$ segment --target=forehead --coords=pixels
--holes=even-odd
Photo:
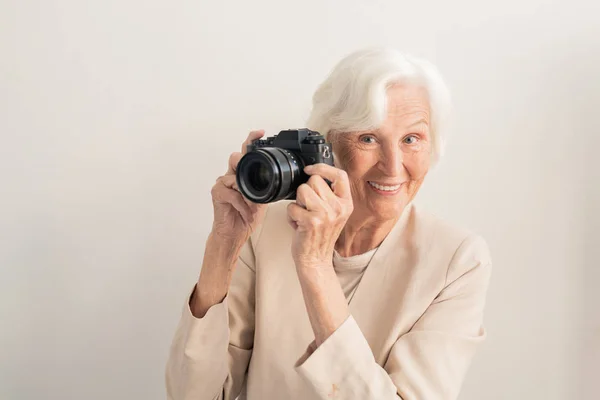
[[[424,124],[428,126],[430,122],[430,105],[428,92],[424,87],[414,84],[397,84],[390,87],[387,91],[387,113],[384,125],[405,126],[420,123]]]

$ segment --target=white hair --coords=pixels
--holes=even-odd
[[[349,54],[338,63],[324,82],[318,87],[313,96],[313,106],[307,122],[307,128],[317,131],[325,136],[334,132],[351,132],[376,129],[381,125],[387,114],[387,89],[394,84],[409,83],[418,85],[426,89],[428,93],[430,110],[431,160],[433,166],[442,156],[444,145],[443,131],[450,111],[450,93],[437,69],[429,62],[397,51],[393,49],[376,47],[360,50]]]

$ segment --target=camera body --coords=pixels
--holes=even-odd
[[[318,163],[325,163],[334,166],[331,143],[327,143],[322,135],[318,132],[307,129],[281,130],[277,135],[263,139],[259,139],[247,146],[247,152],[239,162],[236,172],[236,180],[241,193],[250,200],[256,203],[267,203],[282,200],[295,200],[297,187],[307,182],[309,177],[303,170],[305,166]]]

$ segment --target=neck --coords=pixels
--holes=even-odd
[[[349,218],[336,243],[335,248],[342,257],[349,257],[355,255],[364,253],[379,246],[394,226],[398,218],[381,220],[374,217],[366,219],[355,212]]]

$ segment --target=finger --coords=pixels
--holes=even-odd
[[[289,214],[287,216],[287,220],[288,224],[292,227],[292,229],[296,230],[298,226],[298,224],[293,220]]]
[[[222,203],[227,203],[234,207],[240,214],[245,221],[249,223],[253,221],[253,214],[248,204],[244,200],[242,194],[235,190],[227,187],[222,183],[218,183],[213,195],[216,201]]]
[[[226,187],[237,191],[241,193],[237,182],[236,175],[228,175],[230,174],[219,177],[219,179]],[[264,205],[262,204],[253,202],[241,194],[243,199],[249,207],[251,213],[254,214],[259,211],[260,207]]]
[[[321,198],[326,201],[334,200],[337,197],[327,183],[321,176],[317,175],[312,175],[307,182],[307,183],[315,192]]]
[[[326,179],[333,183],[331,188],[337,196],[347,199],[351,199],[351,194],[349,182],[347,174],[345,171],[324,163],[319,163],[311,165],[304,168],[304,172],[309,175],[318,175],[325,179]]]
[[[237,166],[243,155],[242,153],[238,152],[233,152],[235,153],[231,153],[228,162],[228,167],[227,174],[235,174],[236,170],[237,170]]]
[[[255,140],[260,138],[264,136],[265,132],[264,130],[254,130],[249,133],[249,134],[246,140],[242,145],[241,151],[242,155],[247,153],[247,146],[251,144]]]
[[[219,177],[217,181],[219,181],[225,186],[228,188],[233,189],[239,192],[239,188],[237,184],[236,175],[228,174],[227,174],[220,177]]]
[[[300,206],[304,206],[305,209],[311,211],[316,211],[324,209],[324,202],[314,190],[307,184],[303,184],[298,187],[296,194],[296,201]]]
[[[293,202],[288,204],[287,209],[289,221],[294,223],[297,228],[298,222],[304,220],[309,216],[310,212]]]

